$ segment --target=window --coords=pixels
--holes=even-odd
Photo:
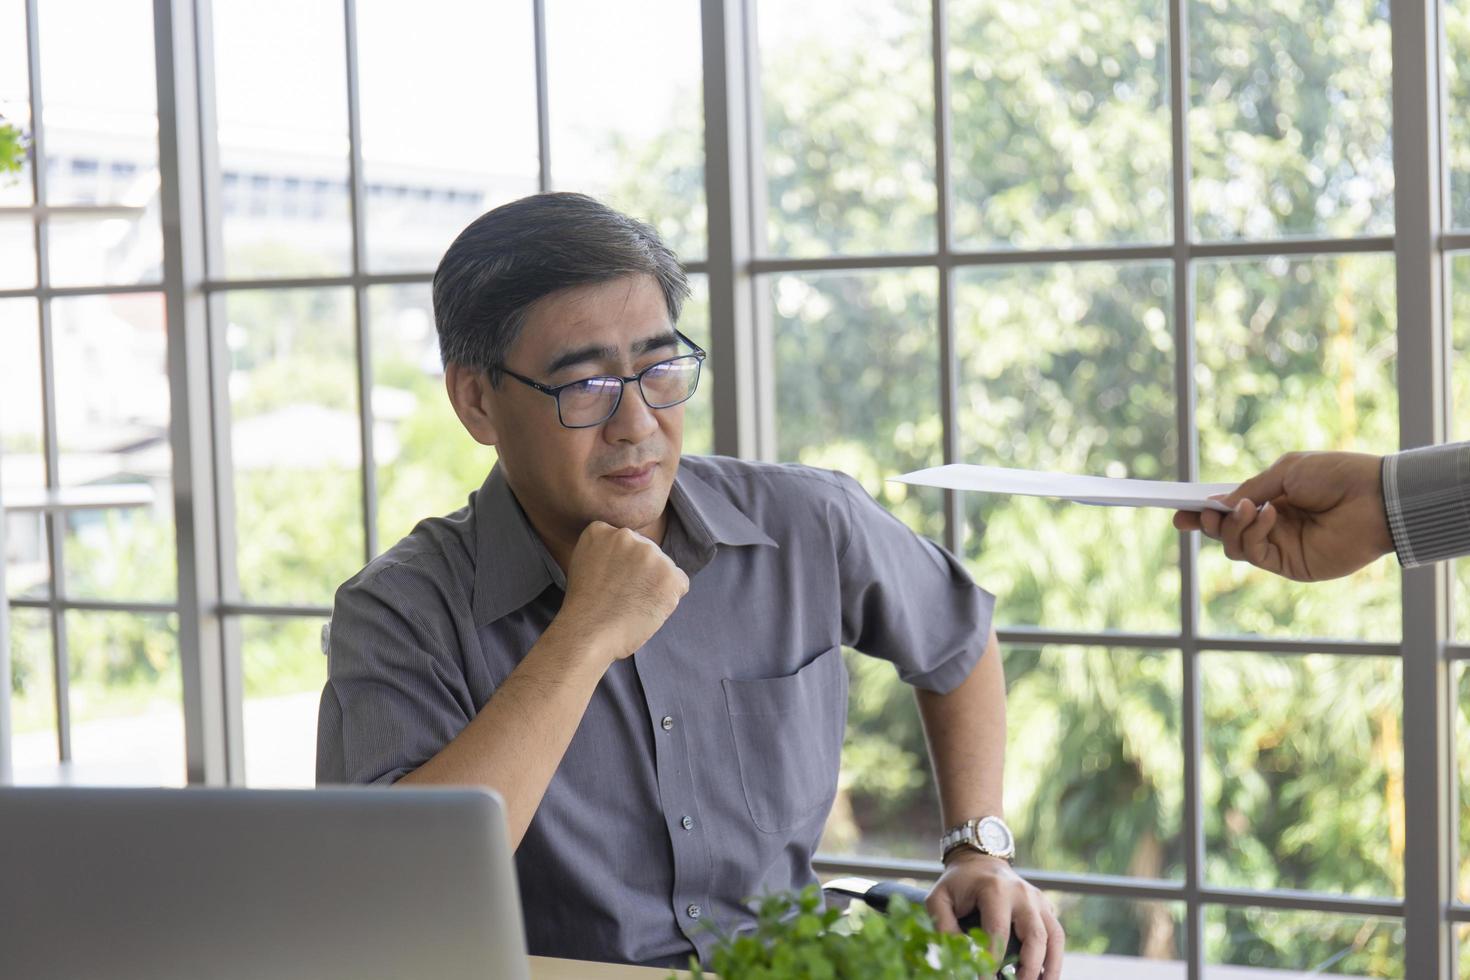
[[[1009,688],[1008,810],[1036,880],[1078,889],[1061,900],[1084,976],[1097,953],[1197,962],[1206,977],[1219,965],[1404,976],[1405,823],[1401,579],[1390,561],[1331,586],[1300,586],[1240,567],[1172,530],[1166,516],[980,495],[927,498],[885,478],[947,460],[1157,479],[1239,480],[1302,446],[1382,453],[1398,448],[1400,405],[1390,77],[1393,56],[1386,5],[1136,2],[1019,4],[987,1],[759,2],[758,176],[751,202],[774,378],[774,456],[849,470],[910,526],[959,551],[979,583],[995,592]],[[900,859],[933,860],[936,805],[913,701],[890,668],[855,658],[845,776],[826,840],[826,869],[901,873]],[[1074,876],[1123,875],[1131,887],[1078,883]]]
[[[712,355],[686,419],[686,452],[735,451],[847,470],[909,527],[951,548],[995,594],[1009,689],[1008,808],[1027,865],[1064,911],[1077,971],[1107,974],[1107,955],[1154,959],[1161,976],[1230,976],[1229,967],[1404,977],[1420,962],[1470,962],[1469,820],[1454,813],[1453,895],[1432,895],[1414,828],[1449,803],[1422,782],[1440,766],[1470,793],[1470,561],[1429,617],[1408,614],[1416,593],[1391,559],[1336,584],[1303,587],[1245,569],[1168,526],[1167,515],[904,488],[888,476],[953,460],[1146,478],[1230,481],[1297,447],[1392,451],[1436,419],[1461,440],[1470,386],[1470,142],[1464,121],[1470,21],[1466,0],[1430,4],[1444,52],[1412,48],[1423,3],[1222,0],[728,0],[725,23],[700,20],[722,5],[660,0],[631,7],[576,0],[319,5],[171,0],[198,14],[198,44],[161,52],[164,67],[205,58],[197,117],[207,153],[161,159],[179,107],[159,100],[151,13],[143,0],[36,0],[0,9],[0,115],[33,133],[34,159],[0,190],[0,468],[5,498],[41,500],[5,514],[16,774],[23,781],[182,783],[192,774],[263,787],[311,783],[323,626],[337,585],[428,516],[461,507],[495,458],[463,433],[444,397],[429,292],[434,265],[456,232],[484,210],[539,189],[584,190],[653,223],[687,264],[695,291],[680,326]],[[913,698],[884,663],[850,657],[853,696],[841,791],[823,843],[823,870],[933,871],[938,827]],[[182,165],[205,186],[177,207],[203,242],[203,311],[173,323],[164,256],[183,240],[163,219]],[[174,489],[190,471],[214,477],[208,540],[175,532]],[[183,719],[218,698],[223,760],[186,741]],[[1443,157],[1447,185],[1426,207],[1394,165]],[[185,337],[207,338],[206,378],[186,377],[167,355]],[[231,680],[212,691],[183,668],[217,643]],[[1447,308],[1400,322],[1406,299],[1437,281]],[[1411,910],[1443,907],[1458,947],[1435,951],[1434,928]],[[1442,318],[1449,353],[1399,361]],[[1443,74],[1444,102],[1411,97],[1423,65]],[[1445,745],[1415,734],[1422,713],[1444,712]],[[1422,668],[1439,655],[1450,687],[1438,699]],[[730,65],[717,81],[702,56],[717,41]],[[173,433],[184,417],[199,436],[175,459]],[[195,608],[178,590],[192,575],[212,593]],[[1442,155],[1422,123],[1444,118]],[[1443,650],[1431,621],[1455,613]],[[1442,367],[1449,405],[1432,401]]]

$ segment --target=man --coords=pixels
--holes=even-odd
[[[1173,518],[1176,528],[1199,531],[1223,542],[1226,555],[1297,581],[1321,581],[1346,575],[1393,551],[1404,568],[1470,554],[1470,442],[1411,450],[1388,456],[1335,452],[1289,454],[1221,499],[1233,508],[1231,514],[1179,512]]]
[[[994,598],[975,587],[955,560],[880,509],[849,477],[809,468],[680,455],[684,401],[694,393],[704,353],[674,329],[688,288],[682,269],[649,228],[578,194],[531,196],[481,216],[454,241],[434,276],[434,306],[450,399],[468,432],[498,453],[498,463],[464,510],[427,521],[338,590],[319,728],[318,781],[483,784],[504,797],[532,953],[666,965],[708,956],[716,936],[751,922],[745,898],[815,881],[810,862],[836,791],[847,698],[843,644],[892,661],[917,691],[952,847],[928,906],[943,928],[976,908],[998,946],[1014,927],[1023,940],[1021,978],[1059,977],[1064,937],[1046,898],[1012,872],[1002,810],[1005,681],[990,617]]]

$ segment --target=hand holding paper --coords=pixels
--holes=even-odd
[[[1221,540],[1226,556],[1297,581],[1320,581],[1344,576],[1396,549],[1386,514],[1382,473],[1383,460],[1376,455],[1343,452],[1289,453],[1261,473],[1248,479],[1228,495],[1226,503],[1235,505],[1227,515],[1176,513],[1173,524],[1182,530],[1202,530],[1206,536]]]

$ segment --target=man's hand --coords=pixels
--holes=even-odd
[[[1222,499],[1234,509],[1228,516],[1214,511],[1176,513],[1173,525],[1182,530],[1199,530],[1223,543],[1226,555],[1296,581],[1318,581],[1345,576],[1394,549],[1383,503],[1380,456],[1342,452],[1290,453]]]
[[[605,652],[618,660],[633,655],[667,620],[689,588],[689,578],[655,543],[631,530],[596,521],[588,525],[578,539],[567,570],[567,594],[556,620],[559,626],[576,630],[578,635],[595,635],[607,641]]]
[[[958,919],[978,909],[983,929],[991,939],[993,957],[1000,963],[1013,928],[1022,943],[1017,980],[1060,980],[1065,942],[1065,934],[1048,899],[1037,889],[1022,879],[1005,860],[974,852],[954,854],[926,901],[926,907],[940,931],[959,932]]]

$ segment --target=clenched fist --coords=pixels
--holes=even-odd
[[[687,575],[652,541],[627,528],[618,528],[597,520],[585,527],[575,547],[567,571],[567,593],[556,624],[580,636],[597,638],[599,650],[617,660],[633,655],[663,625],[690,587]]]

